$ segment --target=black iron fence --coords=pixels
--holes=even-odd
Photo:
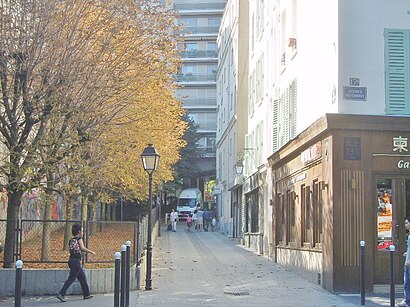
[[[14,254],[14,261],[20,259],[25,263],[66,263],[69,255],[68,246],[68,242],[72,237],[71,231],[72,225],[77,223],[82,224],[84,231],[84,243],[86,247],[96,252],[96,255],[86,255],[83,260],[88,263],[114,263],[114,253],[120,250],[121,246],[127,241],[131,241],[131,262],[138,263],[145,250],[148,230],[148,217],[143,217],[139,221],[133,222],[111,221],[96,221],[62,220],[32,220],[22,219],[17,221],[16,226],[16,237],[13,248]],[[0,242],[4,245],[5,243],[7,220],[0,220]],[[154,208],[152,216],[154,220],[152,225],[155,225],[157,208]],[[3,263],[4,251],[0,255],[0,263]]]

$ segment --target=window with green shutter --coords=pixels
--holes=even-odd
[[[410,30],[405,30],[385,29],[385,64],[386,110],[386,114],[391,115],[406,115],[410,114],[410,60],[409,56],[410,52]]]

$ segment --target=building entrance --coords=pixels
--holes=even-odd
[[[395,283],[403,283],[403,268],[404,260],[403,253],[406,252],[406,233],[404,225],[404,218],[410,214],[410,176],[381,176],[376,178],[375,183],[375,200],[377,224],[376,233],[376,246],[372,247],[376,249],[375,264],[375,284],[384,284],[390,282],[390,254],[389,249],[390,245],[395,245],[395,250],[394,257]]]

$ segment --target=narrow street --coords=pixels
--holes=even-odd
[[[272,306],[276,307],[313,306],[340,306],[345,307],[360,306],[360,294],[334,295],[315,284],[308,281],[289,270],[282,267],[240,246],[224,235],[217,232],[188,232],[181,222],[175,232],[166,231],[164,224],[161,230],[161,236],[157,238],[153,248],[152,291],[145,291],[143,286],[140,291],[130,291],[130,306],[168,306],[172,307],[207,306],[211,307],[228,306]],[[81,295],[67,296],[67,302],[62,304],[55,296],[25,296],[22,300],[22,306],[73,306],[77,307],[94,305],[103,307],[113,306],[113,293],[94,294],[94,298],[90,300],[83,300]],[[390,306],[388,294],[366,296],[366,306],[374,307],[379,306]],[[14,299],[11,297],[0,301],[1,306],[14,306]],[[402,295],[397,293],[396,302],[401,301]]]
[[[176,232],[162,231],[161,237],[157,239],[153,252],[152,291],[142,290],[138,292],[137,305],[166,306],[308,306],[357,306],[340,296],[334,295],[278,265],[239,246],[222,234],[215,232],[198,232],[194,230],[188,232],[184,224],[180,222]],[[360,303],[360,298],[356,298],[355,302]]]

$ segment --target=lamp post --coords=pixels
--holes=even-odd
[[[240,160],[235,164],[234,169],[237,176],[241,176],[243,173],[244,166],[242,160]]]
[[[160,156],[155,149],[152,144],[148,144],[141,155],[143,165],[144,169],[149,175],[149,202],[148,225],[147,250],[146,280],[145,290],[152,290],[151,282],[152,283],[151,275],[152,261],[152,216],[151,218],[152,212],[152,173],[157,169]]]

